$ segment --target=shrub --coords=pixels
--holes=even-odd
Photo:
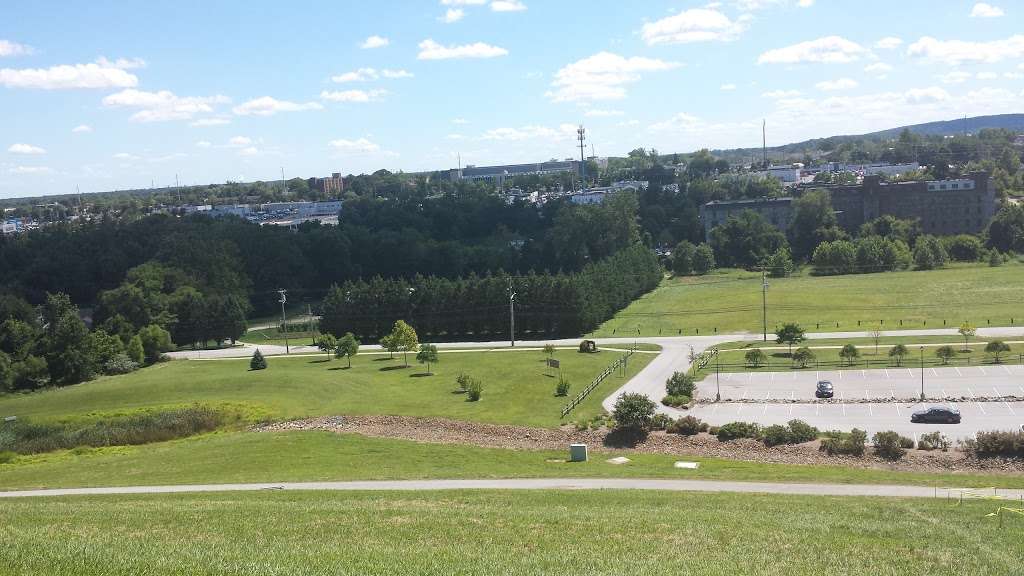
[[[993,249],[989,254],[988,263],[990,267],[999,267],[1004,263],[1004,259],[998,250]]]
[[[794,362],[798,364],[802,368],[806,368],[808,364],[816,359],[816,356],[813,351],[806,347],[800,347],[793,353],[792,358]]]
[[[770,447],[773,446],[790,443],[789,436],[789,429],[785,426],[776,424],[767,427],[762,430],[762,439],[765,445]]]
[[[970,439],[964,442],[964,447],[967,452],[979,457],[993,457],[997,456],[1010,457],[1024,457],[1024,431],[986,431],[977,433],[975,439]]]
[[[264,357],[258,348],[254,353],[250,362],[250,370],[262,370],[267,368],[267,363]]]
[[[674,420],[666,414],[660,413],[656,413],[651,420],[651,430],[665,430],[674,423]]]
[[[764,442],[768,447],[784,444],[797,444],[811,441],[817,438],[818,434],[817,429],[800,420],[792,420],[786,425],[773,425],[763,429],[761,435]]]
[[[993,357],[993,361],[997,364],[1001,363],[1001,358],[1003,354],[1011,350],[1010,346],[1001,340],[992,340],[985,345],[985,352],[989,354]]]
[[[0,464],[4,464],[13,462],[17,458],[17,454],[12,451],[2,451],[0,454]]]
[[[570,388],[570,381],[566,380],[560,376],[558,383],[556,385],[556,390],[555,395],[560,397],[567,396]]]
[[[708,425],[697,418],[689,415],[678,419],[671,425],[667,428],[667,432],[688,436],[696,435],[700,432],[708,430]]]
[[[859,350],[854,344],[845,344],[839,353],[839,357],[845,361],[847,365],[852,366],[856,360],[861,356]]]
[[[709,426],[707,430],[709,434],[717,437],[719,431],[719,427],[715,426]]]
[[[905,345],[901,344],[896,344],[889,350],[888,355],[889,357],[893,358],[897,367],[901,366],[904,359],[909,353],[909,351]]]
[[[956,352],[952,346],[947,345],[939,347],[935,351],[935,355],[940,358],[943,364],[948,364],[949,360],[956,356]]]
[[[616,423],[616,429],[627,429],[640,432],[645,432],[650,430],[651,421],[656,409],[656,405],[646,395],[634,393],[620,395],[615,404],[612,415]]]
[[[692,398],[686,395],[668,395],[662,398],[662,405],[679,408],[687,405],[691,402]]]
[[[758,348],[754,348],[747,351],[744,356],[746,364],[752,367],[758,368],[767,362],[767,356],[765,352]]]
[[[824,439],[818,449],[830,455],[846,455],[861,456],[864,454],[866,442],[866,432],[855,428],[850,433]]]
[[[482,395],[483,385],[481,381],[477,379],[470,379],[466,391],[468,400],[474,402],[479,401]]]
[[[715,256],[713,250],[708,244],[702,243],[696,249],[693,255],[692,264],[692,270],[694,274],[703,275],[716,268]]]
[[[683,372],[674,372],[672,376],[666,380],[666,391],[669,396],[687,396],[692,397],[695,387],[695,381],[693,377]]]
[[[895,461],[900,459],[905,455],[906,451],[905,446],[907,438],[902,437],[896,432],[892,431],[876,432],[872,438],[875,453],[886,460]],[[909,445],[913,446],[913,441],[911,440]]]
[[[135,371],[140,367],[140,363],[133,361],[127,354],[119,353],[104,364],[104,372],[111,375],[126,374]]]
[[[814,440],[819,436],[819,432],[817,428],[812,426],[801,420],[796,419],[788,421],[788,425],[793,443],[802,443]]]
[[[727,441],[742,438],[759,438],[761,433],[760,427],[757,423],[743,422],[732,422],[721,426],[717,431],[717,438],[721,441]]]
[[[579,345],[579,353],[594,353],[598,351],[598,349],[595,340],[583,340]]]
[[[943,435],[938,431],[930,433],[921,435],[918,442],[918,448],[922,450],[930,450],[939,449],[946,452],[950,446],[950,440]]]
[[[468,392],[469,386],[472,382],[472,378],[464,372],[461,372],[457,375],[456,380],[457,388],[460,393],[464,393]]]

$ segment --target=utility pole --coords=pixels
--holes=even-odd
[[[720,389],[720,378],[719,380],[720,373],[720,360],[717,348],[715,348],[714,353],[716,361],[716,402],[721,402]]]
[[[516,293],[513,289],[512,279],[508,278],[508,291],[510,311],[510,337],[511,347],[515,347],[515,301]]]
[[[282,319],[282,329],[284,334],[286,349],[286,354],[290,354],[290,350],[288,338],[288,330],[286,320],[285,305],[287,301],[286,295],[288,290],[282,289],[278,291],[280,295],[280,299]]]
[[[768,163],[766,143],[766,122],[767,121],[763,120],[762,130],[763,144],[763,158],[764,170],[767,171],[769,166]]]
[[[581,192],[586,192],[586,176],[584,155],[585,143],[584,145],[585,135],[585,130],[583,126],[579,125],[577,132],[579,142],[580,154],[581,188]]]
[[[764,269],[762,269],[762,287],[763,321],[763,341],[767,342],[767,324],[766,301],[766,295],[768,287],[769,286],[766,277],[766,273]]]
[[[317,344],[313,335],[313,321],[311,309],[311,305],[307,303],[307,314],[308,320],[307,325],[307,329],[310,334],[311,339],[313,339],[313,345]]]

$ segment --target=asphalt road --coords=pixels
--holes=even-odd
[[[922,381],[922,369],[909,367],[865,370],[858,369],[821,371],[812,370],[776,372],[721,373],[717,378],[712,374],[697,384],[699,397],[713,398],[720,387],[722,400],[769,399],[813,399],[816,383],[821,380],[832,381],[835,399],[867,399],[888,398],[915,399],[920,397]],[[926,398],[951,398],[1004,397],[1013,396],[1024,398],[1024,366],[1004,364],[995,366],[951,367],[924,368],[924,389]]]
[[[883,485],[772,483],[690,480],[612,479],[518,479],[450,480],[374,481],[342,482],[271,483],[105,487],[99,488],[53,489],[0,492],[0,498],[94,495],[159,494],[208,492],[297,490],[344,491],[414,491],[459,490],[589,490],[616,489],[704,492],[758,493],[792,495],[945,498],[958,498],[962,490],[919,486]],[[997,495],[1012,501],[1024,498],[1024,490],[1008,490],[979,489],[963,491],[967,497],[976,497]]]

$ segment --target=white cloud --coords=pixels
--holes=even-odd
[[[486,3],[486,0],[441,0],[441,4],[447,6],[461,6],[478,5],[482,5]]]
[[[320,95],[320,99],[336,102],[365,103],[379,100],[388,93],[386,90],[373,89],[375,90],[356,90],[334,91],[322,91]]]
[[[835,80],[819,82],[815,84],[816,88],[823,91],[840,91],[855,88],[859,85],[855,80],[848,78],[840,78]]]
[[[525,4],[518,0],[493,0],[490,5],[491,10],[497,12],[515,12],[528,10]]]
[[[978,2],[973,7],[970,13],[970,18],[995,18],[1004,16],[1004,11],[1000,8],[984,2]]]
[[[130,153],[122,152],[120,153],[116,153],[111,157],[118,160],[127,161],[132,161],[141,160],[141,157]]]
[[[232,112],[237,115],[243,116],[247,115],[270,116],[280,112],[292,112],[314,110],[319,110],[324,107],[316,102],[299,103],[282,100],[278,100],[269,96],[263,96],[246,102],[233,108]]]
[[[333,149],[343,153],[354,154],[365,154],[379,152],[381,147],[377,144],[372,142],[365,138],[360,138],[355,140],[339,139],[332,140],[328,142],[328,146]]]
[[[954,70],[947,73],[936,76],[939,80],[945,84],[960,84],[965,82],[973,76],[970,73],[958,70]]]
[[[42,174],[51,172],[51,168],[44,166],[15,166],[8,169],[8,173],[16,175],[27,175]]]
[[[214,117],[210,118],[201,118],[191,123],[190,126],[197,127],[204,127],[225,125],[230,124],[230,119],[222,117]]]
[[[1024,78],[1024,74],[1015,72],[1005,72],[1003,75],[1004,78],[1014,80]]]
[[[526,126],[519,128],[505,127],[488,130],[480,138],[484,140],[503,141],[517,141],[541,139],[551,141],[562,141],[575,139],[577,126],[570,124],[561,124],[557,128],[535,125]]]
[[[375,81],[382,77],[392,79],[411,78],[414,74],[402,69],[384,69],[380,70],[370,67],[366,67],[331,77],[331,81],[338,83]]]
[[[451,121],[455,124],[462,125],[469,124],[469,121],[463,118],[455,118]]]
[[[944,89],[937,87],[930,87],[921,89],[912,89],[904,92],[903,97],[906,102],[912,104],[925,104],[945,101],[951,98],[950,94]]]
[[[195,146],[199,148],[208,148],[212,147],[212,143],[208,141],[202,140],[195,142]]]
[[[880,62],[876,62],[869,65],[864,68],[864,72],[876,75],[880,78],[884,78],[887,73],[892,71],[893,67],[888,64]]]
[[[260,152],[258,148],[254,146],[251,146],[241,149],[238,153],[239,156],[254,156],[259,154]]]
[[[100,66],[106,68],[114,68],[126,70],[129,69],[145,68],[147,64],[142,58],[130,58],[132,59],[119,58],[113,61],[107,59],[106,57],[100,56],[95,62]]]
[[[28,69],[0,69],[0,85],[12,88],[30,88],[50,90],[71,89],[102,89],[135,87],[138,83],[138,78],[120,68],[102,66],[96,63],[61,65],[48,68]]]
[[[736,84],[732,83],[727,83],[720,86],[720,90],[725,91],[732,91],[736,89]]]
[[[617,124],[617,126],[622,127],[631,127],[639,125],[639,121],[635,119],[631,119],[631,120],[624,121]]]
[[[213,112],[215,105],[227,103],[231,100],[221,94],[209,97],[180,97],[169,91],[147,92],[134,89],[126,89],[103,98],[102,102],[104,106],[115,108],[135,108],[140,109],[130,117],[132,121],[141,122],[155,122],[175,120],[188,120],[199,114]]]
[[[678,113],[664,121],[653,124],[650,128],[654,131],[676,131],[674,130],[688,131],[692,130],[702,123],[697,117],[687,113]]]
[[[605,117],[620,116],[624,115],[624,111],[619,110],[593,109],[589,109],[583,114],[587,117]]]
[[[464,9],[459,8],[450,8],[446,10],[444,15],[438,18],[441,21],[449,24],[457,22],[463,19],[465,15]]]
[[[0,57],[8,57],[26,55],[32,54],[35,51],[29,46],[6,40],[0,40]]]
[[[985,42],[962,41],[958,40],[941,41],[931,37],[923,37],[908,47],[908,55],[933,62],[951,65],[958,65],[965,62],[976,63],[994,63],[1006,60],[1024,57],[1024,35],[1016,35],[1004,40],[996,40]]]
[[[419,44],[419,52],[416,59],[423,60],[433,60],[475,58],[490,58],[508,55],[507,49],[480,42],[463,45],[456,45],[444,46],[430,39],[426,39]]]
[[[7,150],[9,153],[23,155],[41,155],[46,153],[46,150],[40,147],[23,143],[14,143]]]
[[[838,36],[830,36],[808,41],[777,49],[770,50],[761,54],[758,59],[758,64],[793,64],[805,62],[820,63],[845,63],[857,60],[868,51],[865,48],[854,42]]]
[[[815,0],[798,0],[797,4],[799,7],[806,8],[813,6]]]
[[[761,96],[766,98],[773,99],[795,98],[801,95],[801,92],[796,90],[775,90],[762,93]]]
[[[74,133],[89,133],[93,131],[93,129],[90,125],[82,124],[75,127],[71,130]]]
[[[376,35],[372,35],[367,37],[360,46],[363,49],[371,49],[384,47],[388,46],[390,42],[387,38]]]
[[[242,136],[235,136],[230,138],[228,142],[228,146],[233,147],[244,147],[252,145],[252,139],[248,137]]]
[[[883,49],[887,50],[894,49],[900,46],[903,42],[902,38],[895,37],[889,36],[891,37],[885,37],[877,41],[874,46],[879,49]]]
[[[565,66],[556,72],[552,85],[555,89],[545,94],[555,102],[590,100],[612,100],[625,98],[625,85],[639,81],[643,72],[665,71],[678,67],[679,63],[641,57],[626,58],[617,54],[606,52],[601,52]]]
[[[980,80],[990,80],[998,78],[998,74],[994,72],[980,72],[976,74],[976,78]]]
[[[683,11],[677,14],[643,25],[640,35],[648,45],[686,43],[712,41],[726,41],[736,39],[745,28],[743,22],[730,20],[727,16],[717,10],[706,8],[697,8]]]

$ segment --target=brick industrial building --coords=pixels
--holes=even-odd
[[[885,215],[903,219],[919,219],[923,231],[928,234],[943,235],[981,232],[995,213],[995,196],[987,173],[977,171],[965,178],[945,180],[886,183],[877,175],[865,176],[862,183],[851,185],[807,185],[792,189],[793,196],[709,202],[701,207],[700,216],[708,239],[713,228],[726,222],[728,218],[745,210],[751,210],[760,214],[770,223],[783,231],[787,231],[792,215],[792,200],[808,190],[822,189],[829,192],[839,225],[848,232],[855,232],[864,223]]]

